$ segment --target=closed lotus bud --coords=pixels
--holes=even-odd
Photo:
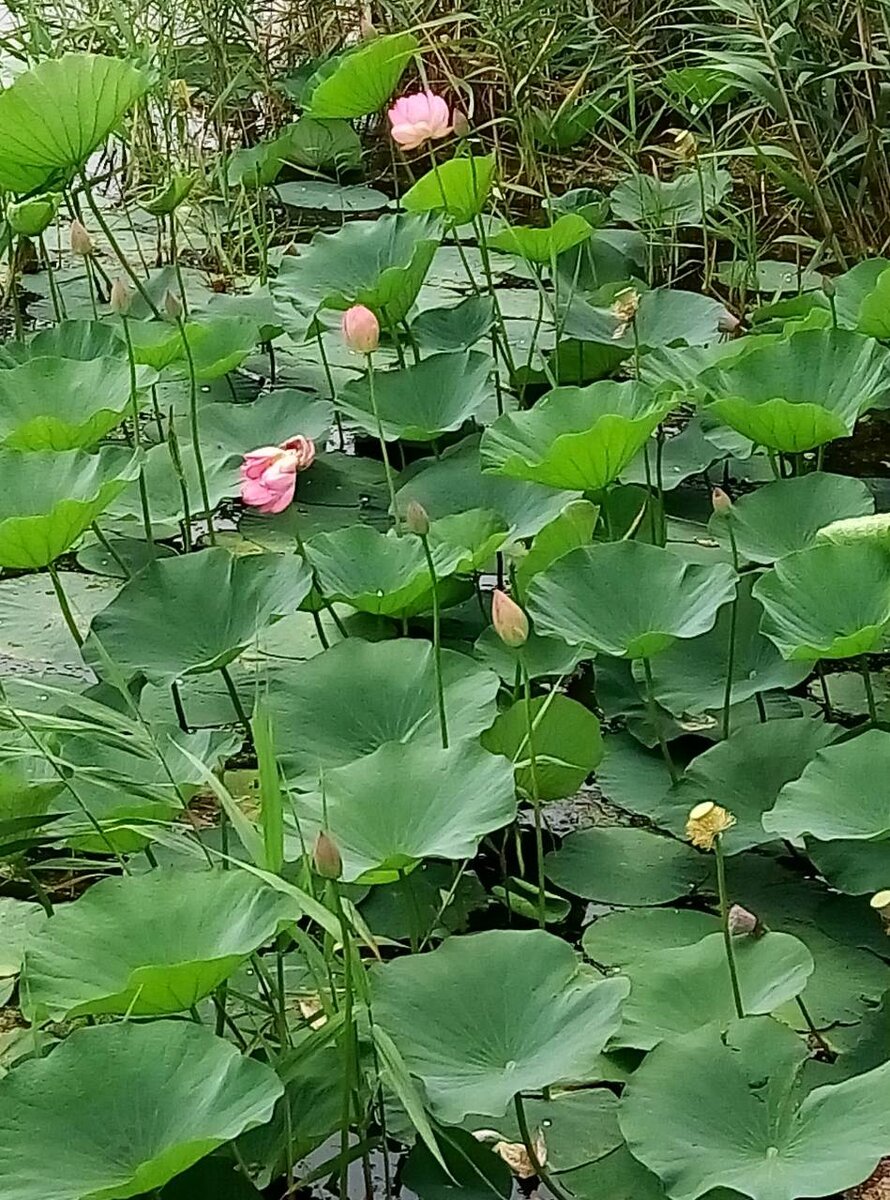
[[[829,299],[835,298],[836,293],[836,287],[834,282],[829,276],[823,275],[821,278],[821,288],[824,295]]]
[[[407,506],[405,513],[405,525],[409,532],[423,538],[428,535],[430,527],[429,517],[423,506],[417,500],[411,500]]]
[[[322,878],[332,880],[339,879],[342,874],[342,859],[336,843],[326,831],[322,830],[318,833],[313,850],[313,866],[316,873]]]
[[[370,40],[378,36],[378,32],[372,21],[370,14],[366,12],[361,19],[359,27],[360,38],[363,40]]]
[[[341,331],[346,345],[353,352],[368,355],[374,352],[379,347],[380,327],[379,322],[374,312],[367,307],[359,304],[351,307],[344,313],[341,323]]]
[[[877,912],[882,922],[885,931],[890,936],[890,889],[883,889],[872,896],[870,902],[871,908]]]
[[[495,589],[493,593],[491,612],[494,629],[504,644],[512,648],[519,648],[527,641],[529,633],[529,624],[527,616],[516,602],[500,589]]]
[[[82,223],[75,218],[71,223],[69,231],[70,245],[72,252],[81,257],[89,257],[94,251],[94,246],[89,233]]]
[[[117,315],[126,316],[132,304],[133,294],[126,281],[119,277],[113,281],[110,296],[110,310]]]
[[[177,322],[182,318],[183,308],[180,298],[172,292],[168,290],[165,295],[164,302],[164,309],[167,316],[172,322]]]
[[[721,487],[714,487],[711,494],[712,506],[714,513],[718,516],[725,517],[729,515],[733,506],[732,502],[728,494]]]
[[[736,818],[724,808],[711,801],[705,801],[693,807],[690,811],[686,825],[686,835],[692,844],[698,848],[708,851],[713,849],[718,836],[730,829],[736,824]]]
[[[729,931],[731,935],[736,936],[749,935],[757,932],[759,924],[758,918],[752,913],[739,904],[734,904],[729,908],[728,919]]]
[[[468,118],[465,112],[458,108],[454,108],[452,115],[452,127],[454,135],[459,139],[463,139],[469,136],[471,130]]]

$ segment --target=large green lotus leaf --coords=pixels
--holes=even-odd
[[[585,955],[602,969],[625,967],[650,953],[690,946],[720,929],[719,919],[709,913],[689,908],[636,908],[614,912],[598,917],[584,931],[582,945]]]
[[[806,838],[807,854],[816,867],[820,875],[837,891],[853,895],[871,895],[884,889],[890,872],[890,840],[866,841],[859,839],[843,839],[824,842],[811,838]]]
[[[706,437],[704,421],[699,414],[688,421],[680,431],[663,440],[661,454],[661,478],[663,491],[671,491],[691,477],[703,473],[713,464],[725,455]],[[639,452],[630,465],[622,473],[620,482],[645,485],[647,457],[651,476],[658,451],[657,441],[650,439],[650,445]]]
[[[552,225],[539,228],[530,226],[509,226],[486,238],[489,248],[520,256],[530,262],[541,265],[550,265],[558,256],[588,240],[593,235],[593,226],[578,213],[567,213],[557,218]]]
[[[319,233],[298,256],[285,255],[270,288],[285,325],[293,326],[295,318],[301,332],[319,309],[345,310],[355,304],[363,304],[374,311],[384,326],[393,327],[406,317],[424,281],[439,242],[438,220],[430,214],[391,214],[372,221],[350,221],[334,234]]]
[[[506,646],[492,627],[488,627],[476,640],[474,647],[474,657],[497,673],[511,688],[515,686],[521,658],[531,679],[549,675],[560,676],[571,674],[582,661],[593,657],[593,651],[586,647],[570,647],[564,640],[554,637],[541,637],[532,629],[526,643],[519,649]]]
[[[835,520],[818,530],[816,537],[816,544],[826,543],[845,544],[856,542],[866,542],[879,546],[886,551],[890,551],[890,513],[883,512],[857,517]]]
[[[391,742],[348,765],[323,772],[323,792],[295,799],[301,838],[295,850],[313,842],[316,831],[327,827],[341,852],[346,882],[390,883],[425,858],[473,859],[483,836],[510,823],[516,816],[516,801],[511,763],[471,742],[458,743],[443,751],[416,740],[405,743]]]
[[[509,531],[504,520],[494,511],[482,509],[473,509],[441,518],[431,523],[429,536],[434,562],[456,552],[460,556],[455,569],[460,575],[483,569],[494,561],[494,556],[507,539]]]
[[[578,1200],[601,1200],[605,1196],[611,1200],[667,1200],[666,1193],[657,1176],[647,1169],[633,1157],[623,1142],[620,1146],[603,1157],[560,1176],[559,1185]],[[731,1200],[733,1193],[721,1193],[715,1190],[712,1200]]]
[[[874,499],[865,482],[850,477],[816,472],[805,476],[776,480],[738,499],[727,516],[713,514],[710,523],[710,533],[724,545],[728,545],[730,523],[740,555],[759,563],[771,563],[787,554],[815,545],[821,529],[833,521],[866,516],[874,511]]]
[[[432,600],[432,583],[425,553],[420,538],[407,535],[385,534],[367,525],[354,525],[329,534],[323,533],[314,537],[307,549],[309,560],[316,573],[319,585],[327,599],[348,604],[361,611],[387,616],[409,616],[429,608]],[[442,543],[432,549],[437,578],[444,579],[452,574],[463,556],[460,548]]]
[[[375,396],[384,437],[391,442],[400,438],[417,442],[430,442],[444,432],[459,429],[465,422],[470,421],[482,406],[492,401],[494,392],[491,380],[492,360],[488,355],[475,351],[434,354],[407,368],[374,373]],[[337,396],[335,406],[373,436],[377,437],[377,420],[374,414],[368,375],[346,384]]]
[[[588,644],[609,655],[630,658],[647,658],[666,649],[677,640],[693,638],[712,629],[719,609],[735,596],[736,574],[728,564],[720,563],[709,567],[686,563],[666,549],[632,541],[578,548],[535,577],[528,588],[528,608],[539,634],[558,636],[573,644]]]
[[[203,406],[200,415],[200,442],[205,463],[214,462],[224,464],[239,462],[245,451],[259,446],[278,445],[299,434],[318,442],[325,440],[333,424],[333,407],[329,402],[292,389],[286,389],[260,397],[256,402],[244,404],[216,403]],[[180,442],[190,441],[188,418],[183,416],[179,423]]]
[[[556,800],[573,794],[602,759],[603,747],[599,721],[592,712],[576,701],[556,691],[547,696],[534,698],[531,703],[532,742],[535,754],[534,778],[537,784],[537,799]],[[500,715],[490,730],[483,733],[482,744],[493,753],[504,755],[514,764],[517,786],[528,797],[534,794],[526,702],[520,699]]]
[[[8,897],[0,897],[0,988],[7,978],[19,974],[23,960],[25,948],[37,933],[47,918],[43,909],[40,905]]]
[[[524,595],[532,578],[572,550],[592,543],[594,530],[599,516],[599,507],[584,499],[572,502],[552,521],[537,534],[527,552],[520,560],[516,568],[516,584],[520,594]]]
[[[168,444],[157,444],[143,455],[143,472],[149,498],[149,507],[153,528],[159,536],[172,537],[180,534],[180,523],[186,518],[180,478],[175,469]],[[218,457],[210,454],[204,464],[210,504],[213,509],[224,499],[238,495],[238,474],[232,456]],[[141,497],[139,485],[133,480],[108,507],[108,520],[118,523],[120,532],[136,538],[143,534]],[[189,501],[189,511],[192,521],[202,510],[200,479],[192,446],[184,442],[180,447],[181,465]],[[291,537],[287,549],[295,544]]]
[[[609,827],[582,830],[568,835],[560,849],[545,857],[545,870],[548,879],[571,894],[604,903],[637,906],[659,905],[684,897],[709,880],[714,866],[707,859],[679,841],[637,828]]]
[[[890,621],[890,559],[885,551],[871,544],[862,542],[844,545],[819,545],[792,554],[778,561],[773,569],[758,580],[752,592],[764,607],[765,613],[761,627],[764,634],[772,640],[786,659],[808,661],[824,658],[846,658],[881,650],[887,642],[887,628]]]
[[[411,1072],[422,1081],[431,1110],[446,1123],[457,1123],[469,1114],[502,1117],[516,1093],[567,1081],[584,1081],[596,1074],[598,1054],[618,1024],[620,1006],[629,989],[622,979],[597,980],[582,967],[568,943],[542,931],[496,931],[450,938],[433,953],[403,958],[372,970],[372,1001],[375,1020],[393,1039]]]
[[[559,515],[566,505],[577,498],[577,492],[557,491],[539,484],[483,473],[480,466],[479,439],[478,435],[466,439],[444,453],[439,460],[422,460],[411,473],[404,473],[397,495],[397,502],[403,512],[411,499],[418,500],[433,519],[478,508],[497,512],[508,524],[511,539],[532,537]]]
[[[0,1187],[6,1200],[119,1200],[154,1191],[222,1144],[269,1119],[283,1088],[272,1068],[239,1053],[235,1047],[190,1021],[162,1021],[149,1024],[125,1022],[75,1030],[47,1057],[26,1062],[8,1073],[0,1082]]]
[[[131,412],[131,392],[129,364],[119,358],[102,357],[84,361],[48,357],[31,359],[19,366],[0,372],[0,445],[19,450],[67,450],[93,447]],[[140,366],[137,370],[137,403],[143,404],[145,390],[158,378],[152,370]]]
[[[34,358],[61,358],[82,361],[106,357],[125,357],[125,345],[114,328],[105,322],[97,320],[64,320],[50,328],[39,331],[26,343],[7,343],[3,348],[3,356],[9,356],[14,362],[24,362]]]
[[[274,935],[280,923],[294,916],[293,903],[243,870],[156,870],[141,876],[106,879],[88,889],[78,901],[57,908],[55,914],[27,945],[22,988],[23,1006],[30,1020],[63,1019],[90,1014],[128,1014],[132,1016],[154,1016],[189,1010],[227,978],[255,950]]]
[[[799,778],[815,757],[837,737],[837,727],[820,721],[802,718],[739,726],[730,736],[694,759],[688,766],[680,783],[666,792],[649,814],[654,822],[679,836],[683,834],[689,810],[697,804],[716,797],[736,818],[736,824],[722,836],[722,843],[727,854],[735,854],[772,840],[775,831],[765,830],[763,814],[769,811],[785,785]]]
[[[791,690],[810,674],[810,663],[798,664],[785,662],[775,647],[760,631],[763,609],[750,593],[757,576],[743,575],[739,580],[735,618],[732,606],[725,606],[719,611],[715,625],[710,631],[690,640],[675,644],[654,659],[651,666],[656,700],[675,716],[718,710],[722,707],[729,664],[730,628],[735,619],[735,634],[732,673],[733,683],[732,702],[740,703],[759,693],[778,688]],[[635,668],[634,672],[640,682],[643,670]]]
[[[743,341],[718,344],[721,320],[726,316],[726,307],[709,297],[672,288],[655,288],[641,293],[633,329],[624,328],[610,305],[597,306],[582,296],[574,295],[566,308],[562,332],[566,337],[584,343],[596,343],[620,352],[625,359],[631,356],[637,344],[648,357],[642,373],[648,385],[655,387],[664,382],[671,382],[676,390],[676,381],[694,378],[713,361],[738,352]],[[684,351],[682,355],[665,351],[651,355],[652,351],[671,346],[698,347],[708,346],[708,350]]]
[[[672,405],[660,399],[645,385],[633,381],[620,383],[606,379],[584,388],[556,388],[529,411],[503,414],[483,435],[480,448],[484,470],[566,489],[599,490],[613,482],[641,448]]]
[[[18,77],[0,96],[0,186],[18,193],[34,191],[53,183],[66,183],[77,169],[84,167],[92,151],[99,147],[132,104],[148,90],[151,81],[149,74],[122,60],[93,54],[66,54],[59,58],[46,60]]]
[[[611,193],[610,200],[613,215],[620,220],[647,228],[667,228],[686,225],[700,225],[705,219],[706,213],[717,206],[732,186],[732,178],[728,171],[711,167],[698,171],[685,171],[670,181],[637,172],[632,173],[618,183]]]
[[[612,1045],[650,1050],[659,1043],[690,1032],[712,1021],[724,1029],[736,1016],[723,933],[716,932],[689,946],[658,950],[635,959],[624,969],[631,982],[631,990],[622,1012],[622,1023]],[[803,991],[814,968],[813,956],[802,942],[786,933],[767,933],[760,937],[737,937],[733,944],[744,1013],[749,1016],[770,1014]]]
[[[411,335],[424,352],[469,350],[489,333],[495,318],[494,306],[490,295],[470,295],[457,304],[439,308],[424,309],[411,323]]]
[[[249,316],[220,316],[202,315],[200,320],[189,321],[185,326],[185,336],[190,350],[197,380],[202,383],[221,378],[240,365],[256,345],[260,334],[257,323]],[[136,360],[157,367],[175,367],[173,374],[186,378],[190,369],[179,327],[161,322],[150,323],[131,322],[130,327]]]
[[[397,33],[361,42],[355,47],[328,60],[308,81],[303,99],[306,112],[314,118],[358,118],[377,112],[391,97],[408,63],[418,48],[417,38],[412,33]]]
[[[347,119],[321,119],[304,115],[283,129],[275,141],[275,147],[283,161],[315,171],[332,171],[337,175],[360,167],[362,158],[362,144],[358,134]]]
[[[422,943],[431,930],[453,933],[464,932],[471,914],[488,906],[491,899],[475,874],[452,863],[431,861],[423,863],[397,881],[382,887],[373,887],[361,905],[361,914],[375,936]]]
[[[885,397],[890,387],[890,353],[870,340],[845,330],[806,330],[751,351],[703,373],[698,381],[711,411],[730,426],[756,443],[787,453],[799,453],[852,434],[858,415]]]
[[[156,561],[131,580],[106,609],[94,618],[84,654],[101,673],[107,659],[129,674],[143,674],[150,683],[169,683],[183,676],[220,669],[235,659],[254,640],[258,632],[277,617],[294,611],[310,592],[311,574],[303,559],[295,556],[254,555],[238,558],[219,548],[195,554]]]
[[[309,776],[311,787],[317,783],[319,765],[327,769],[354,761],[390,741],[403,742],[418,740],[428,747],[440,745],[433,648],[427,641],[403,639],[372,643],[352,637],[304,663],[299,670],[271,679],[268,703],[278,748],[286,765]],[[496,715],[495,699],[500,683],[495,674],[456,651],[442,651],[442,667],[450,738],[455,744],[476,736],[490,726]]]
[[[282,182],[275,186],[276,198],[286,206],[343,213],[364,213],[385,208],[389,202],[387,194],[364,185],[343,185],[320,180]]]
[[[45,567],[71,548],[84,532],[137,475],[138,458],[121,449],[109,447],[96,454],[88,454],[79,450],[26,452],[0,449],[0,567],[36,569]]]
[[[763,815],[763,827],[768,833],[794,840],[806,834],[821,840],[844,839],[876,840],[890,838],[890,796],[887,789],[887,773],[890,768],[890,733],[871,729],[855,738],[821,749],[799,777],[786,784],[778,795],[774,808]]]
[[[439,212],[450,226],[457,226],[468,224],[481,214],[487,203],[494,177],[495,165],[494,155],[457,157],[438,165],[419,179],[401,198],[402,205],[408,212]]]
[[[756,1200],[790,1200],[802,1196],[822,1196],[844,1191],[867,1178],[890,1148],[886,1111],[890,1100],[890,1063],[836,1085],[817,1088],[800,1101],[800,1074],[808,1052],[805,1043],[789,1029],[766,1017],[735,1022],[726,1034],[714,1025],[664,1043],[649,1055],[628,1084],[619,1111],[620,1124],[632,1154],[660,1176],[672,1200],[693,1200],[717,1187],[730,1187]]]

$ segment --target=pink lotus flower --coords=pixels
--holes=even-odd
[[[264,446],[246,453],[240,471],[242,502],[264,513],[280,513],[291,503],[295,494],[297,474],[311,467],[315,457],[315,445],[311,439],[298,435],[277,446]]]
[[[447,102],[431,91],[426,91],[400,97],[389,111],[392,137],[403,150],[417,149],[430,139],[442,139],[452,131],[451,116]]]
[[[367,355],[372,353],[379,347],[380,323],[373,311],[361,304],[351,306],[344,314],[341,323],[341,331],[346,345],[353,352]]]

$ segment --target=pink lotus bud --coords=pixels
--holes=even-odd
[[[452,131],[451,118],[447,102],[429,89],[421,92],[399,98],[388,113],[392,136],[396,143],[405,150],[417,149],[429,140],[445,138]]]
[[[712,506],[714,512],[717,516],[724,517],[729,515],[733,506],[732,502],[728,494],[721,487],[714,487],[711,494]]]
[[[245,454],[240,471],[242,503],[265,513],[277,513],[286,509],[294,497],[298,472],[307,470],[313,463],[315,456],[315,446],[311,439],[298,435],[277,446],[262,447]]]
[[[469,121],[467,116],[463,110],[457,108],[453,111],[452,120],[452,129],[456,138],[463,139],[469,136],[471,129]]]
[[[758,930],[759,922],[756,916],[739,904],[733,904],[730,908],[728,915],[729,933],[734,936],[748,935],[753,934]]]
[[[429,534],[430,526],[429,516],[423,506],[417,500],[412,500],[408,503],[405,513],[405,525],[409,532],[423,538]]]
[[[71,223],[69,231],[70,247],[73,253],[81,257],[89,257],[94,251],[94,246],[89,233],[82,223],[75,218]]]
[[[322,878],[332,880],[339,879],[342,874],[342,858],[334,840],[326,831],[322,830],[318,833],[313,851],[313,866],[316,873]]]
[[[126,316],[132,304],[133,294],[126,281],[119,277],[113,281],[110,296],[110,310],[117,315]]]
[[[351,307],[344,313],[341,323],[341,331],[347,347],[353,352],[368,355],[374,352],[379,346],[380,327],[378,319],[372,310],[363,305],[358,304]]]
[[[529,624],[527,616],[516,602],[500,589],[495,589],[493,593],[491,612],[493,625],[498,635],[507,647],[518,648],[526,643],[529,633]]]
[[[177,322],[182,318],[183,308],[180,298],[172,292],[168,290],[165,295],[164,302],[164,309],[167,316],[172,322]]]

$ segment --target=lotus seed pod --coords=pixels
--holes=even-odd
[[[730,829],[736,824],[736,818],[724,808],[711,801],[705,801],[693,807],[690,811],[686,825],[686,835],[693,845],[708,852],[713,849],[718,836]]]

